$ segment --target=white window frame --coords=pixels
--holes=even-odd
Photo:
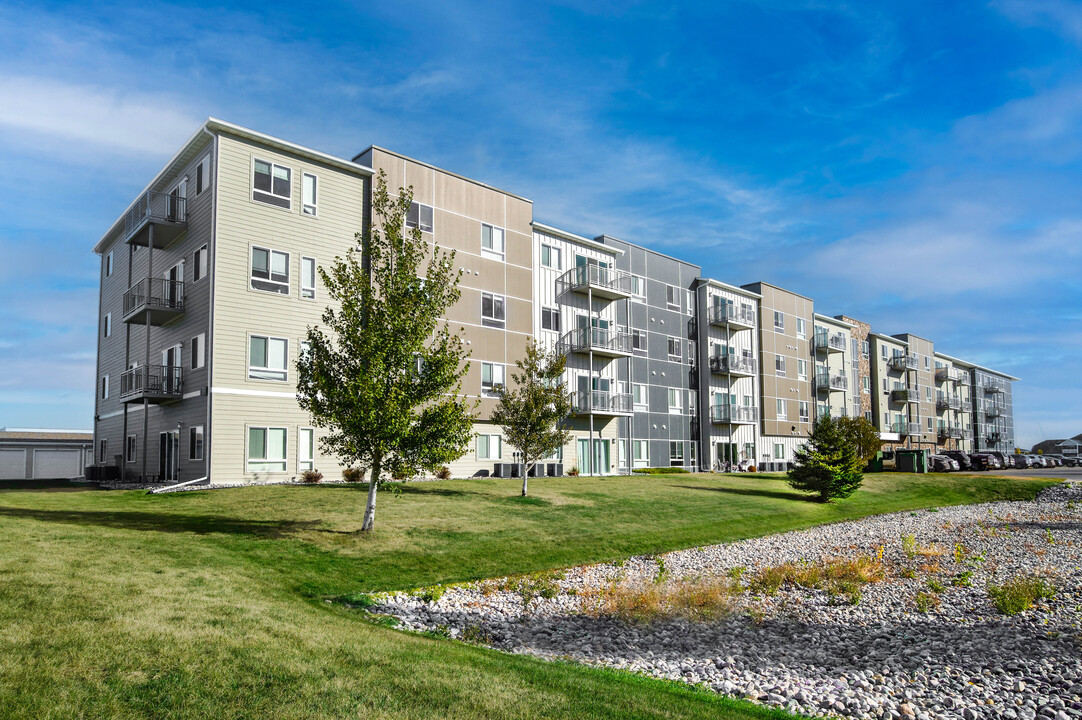
[[[541,309],[541,329],[547,331],[559,333],[562,325],[560,309],[557,307],[543,307]],[[548,320],[549,327],[546,327],[546,317]]]
[[[786,356],[779,354],[775,355],[775,374],[779,377],[787,377],[786,360]]]
[[[208,152],[199,162],[196,167],[196,176],[195,180],[196,190],[196,197],[209,188],[210,184],[210,155]],[[254,168],[253,170],[253,188],[254,186]]]
[[[300,266],[300,298],[305,299],[316,299],[317,265],[315,258],[306,256],[302,256]],[[306,263],[310,263],[311,267],[310,272],[306,272]]]
[[[188,461],[203,461],[205,452],[204,445],[205,441],[204,426],[200,425],[193,425],[189,427],[188,440],[189,450]]]
[[[562,252],[560,247],[542,243],[540,253],[541,266],[558,271],[562,270]],[[546,263],[546,254],[548,258]],[[552,262],[555,258],[555,263]]]
[[[288,472],[288,428],[281,426],[254,426],[248,425],[245,431],[245,456],[246,460],[245,469],[247,473],[258,472]],[[283,458],[268,458],[266,455],[270,445],[269,438],[271,431],[281,431],[283,440]],[[264,430],[264,458],[252,458],[251,435],[253,430]],[[252,465],[273,465],[281,467],[269,468],[264,467],[253,469]]]
[[[430,233],[434,232],[434,210],[432,206],[413,201],[408,210],[405,222],[406,228],[419,228],[422,232],[426,232]],[[422,209],[427,210],[428,220],[426,225],[423,215]]]
[[[774,443],[774,460],[785,460],[785,445],[782,443]]]
[[[302,172],[302,214],[309,216],[316,217],[318,210],[318,178],[314,173],[308,172]],[[309,189],[308,180],[311,179],[311,197],[309,197]]]
[[[501,363],[487,362],[481,362],[481,397],[498,397],[495,387],[506,384],[506,365]],[[489,380],[486,388],[485,374],[486,366],[489,370]]]
[[[191,350],[190,355],[191,361],[191,365],[190,369],[194,370],[201,369],[205,366],[206,346],[206,333],[200,333],[191,339],[190,344]]]
[[[796,319],[796,335],[798,339],[806,339],[807,335],[806,328],[806,319],[798,317]]]
[[[634,440],[632,443],[632,466],[638,468],[649,467],[649,440]]]
[[[109,338],[111,335],[111,311],[110,313],[106,313],[103,319],[103,338]]]
[[[631,279],[632,300],[640,302],[646,302],[646,280],[643,276],[632,274]]]
[[[105,277],[110,277],[113,272],[113,251],[109,251],[105,257]]]
[[[298,472],[302,472],[315,469],[315,449],[316,445],[315,440],[314,428],[310,427],[298,427],[298,434],[297,457],[297,466]],[[305,438],[307,433],[307,443]]]
[[[787,401],[783,398],[776,398],[776,419],[780,421],[788,421],[787,406]]]
[[[632,386],[633,408],[636,410],[647,410],[649,406],[649,402],[648,385],[640,383],[634,383]],[[637,399],[641,397],[641,402]]]
[[[799,380],[808,380],[808,365],[807,360],[801,359],[797,359],[797,376]]]
[[[774,328],[775,332],[785,333],[785,315],[783,312],[775,310],[774,313]]]
[[[249,333],[247,337],[248,346],[247,350],[248,370],[248,380],[272,382],[288,382],[289,374],[289,340],[285,338],[255,333]],[[266,359],[269,364],[271,354],[270,350],[271,340],[285,342],[284,355],[285,360],[283,369],[269,367],[269,365],[262,367],[252,365],[251,353],[253,339],[262,339],[266,341]],[[270,374],[275,372],[276,377],[260,377],[258,373]],[[281,377],[276,376],[280,373]]]
[[[204,244],[195,251],[193,259],[193,282],[196,282],[206,277],[208,273],[208,261],[209,253],[207,244]]]
[[[666,308],[670,310],[681,311],[679,288],[672,285],[666,284]]]
[[[137,437],[135,434],[130,434],[126,436],[125,451],[125,463],[136,463],[138,452]]]
[[[272,249],[261,245],[251,245],[249,255],[249,287],[254,290],[275,294],[288,296],[290,292],[291,258],[291,253]],[[267,252],[267,278],[259,278],[255,277],[254,255],[257,250]],[[285,280],[274,280],[273,261],[275,255],[285,256]],[[270,287],[257,287],[256,283],[264,283]]]
[[[684,467],[685,463],[684,449],[684,445],[683,441],[677,441],[669,440],[669,453],[670,467]]]
[[[632,346],[633,352],[642,353],[647,353],[648,349],[648,334],[646,330],[632,328],[631,330],[632,340]],[[641,347],[638,345],[641,340]]]
[[[682,346],[680,338],[673,336],[667,336],[667,342],[668,360],[672,362],[681,362],[683,357],[682,352]],[[675,355],[673,351],[674,346],[676,350]]]
[[[798,401],[798,416],[799,422],[806,423],[810,422],[810,403],[807,401]]]
[[[681,389],[677,388],[667,388],[668,414],[683,414],[683,393]]]
[[[256,202],[289,211],[292,206],[292,182],[293,172],[292,168],[252,156],[251,174],[252,200]],[[256,163],[263,163],[270,166],[271,187],[270,191],[256,189]],[[285,170],[288,174],[288,194],[282,195],[274,192],[275,169]]]
[[[103,401],[104,400],[109,398],[110,382],[110,378],[109,374],[104,374],[101,379],[99,391],[100,397]]]
[[[495,433],[478,433],[476,436],[475,448],[476,456],[478,461],[485,461],[502,460],[502,435]],[[484,443],[486,452],[482,454],[482,438],[486,439]],[[493,439],[495,439],[495,446],[496,452],[493,456]]]
[[[485,327],[506,328],[506,298],[504,295],[486,292],[482,292],[481,297],[481,325]],[[490,300],[493,314],[489,316],[485,315],[484,307],[486,297]],[[501,311],[501,317],[496,317],[495,313],[497,305],[497,300]]]
[[[486,223],[481,223],[481,253],[482,257],[501,261],[505,261],[506,255],[506,233],[504,229],[498,226]],[[485,248],[486,229],[491,247]]]

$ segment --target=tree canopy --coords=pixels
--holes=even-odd
[[[850,497],[862,484],[864,462],[858,454],[857,450],[843,432],[836,419],[826,416],[817,420],[807,442],[795,452],[795,466],[788,471],[788,483],[798,491],[818,494],[818,500],[825,502]]]

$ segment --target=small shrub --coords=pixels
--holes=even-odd
[[[495,586],[496,590],[516,593],[521,597],[524,605],[528,605],[530,601],[537,597],[551,599],[560,593],[560,587],[558,582],[565,577],[565,571],[543,571],[530,574],[507,577],[498,582]]]
[[[915,552],[923,557],[939,557],[945,554],[944,549],[934,542],[928,545],[918,545]]]
[[[306,484],[317,484],[324,478],[320,471],[314,469],[304,471],[301,475],[302,482]]]
[[[915,605],[919,612],[925,613],[940,606],[941,601],[938,595],[928,592],[921,592],[916,595],[914,599]]]
[[[736,580],[741,580],[747,569],[745,566],[737,566],[730,568],[726,571],[726,575],[729,579]]]
[[[858,605],[862,597],[861,587],[858,583],[851,580],[842,580],[833,584],[828,587],[828,594],[835,600],[841,600],[850,605]]]
[[[965,547],[960,543],[956,543],[954,547],[954,559],[957,564],[962,564],[965,560],[967,552]]]
[[[1030,608],[1037,599],[1051,599],[1055,593],[1054,587],[1044,579],[1033,575],[1027,575],[1011,579],[1001,585],[988,585],[988,592],[996,609],[1003,615],[1014,615]]]
[[[1046,537],[1046,542],[1050,545],[1055,545],[1055,540],[1051,529],[1047,527],[1045,531]]]
[[[927,585],[930,590],[935,593],[942,593],[945,589],[943,583],[936,579],[932,578],[927,580]]]
[[[377,600],[369,594],[363,593],[352,593],[338,597],[339,601],[353,607],[358,608],[368,609],[378,604]]]
[[[911,579],[916,578],[916,572],[911,568],[904,568],[900,574],[902,578]]]
[[[451,478],[451,472],[450,468],[446,466],[442,466],[435,472],[435,477],[442,480],[446,480]]]
[[[445,587],[439,585],[418,589],[410,594],[427,603],[434,603],[438,601],[446,591]]]
[[[481,645],[491,645],[493,641],[491,634],[480,625],[467,625],[462,631],[460,638],[463,642]]]
[[[747,472],[751,473],[755,473],[758,471],[757,470],[756,466],[752,465],[751,464],[748,468]]]
[[[951,581],[951,585],[958,587],[972,587],[972,582],[973,572],[967,570],[956,575]]]
[[[914,535],[909,534],[902,537],[902,548],[907,557],[912,558],[916,555],[917,544]]]
[[[354,483],[361,481],[363,474],[360,468],[352,467],[347,467],[342,470],[342,479],[346,482]]]
[[[567,470],[567,475],[571,477],[577,477],[580,473],[578,468],[574,466]]]

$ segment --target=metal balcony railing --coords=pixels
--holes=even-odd
[[[914,388],[896,388],[891,390],[890,397],[892,402],[905,403],[919,403],[919,391]]]
[[[937,431],[937,435],[941,440],[952,439],[961,439],[963,436],[963,432],[961,428],[956,427],[938,426]]]
[[[919,365],[918,358],[914,355],[895,355],[889,359],[888,363],[891,369],[897,371],[914,370],[918,369]]]
[[[960,408],[961,400],[959,396],[937,395],[936,406],[938,410],[956,410]]]
[[[121,374],[121,398],[125,400],[136,399],[147,399],[151,401],[158,401],[181,398],[182,390],[182,369],[177,366],[149,365],[131,369]]]
[[[183,313],[184,303],[184,282],[159,278],[144,278],[131,287],[123,296],[123,316],[125,322],[135,321],[142,322],[150,316],[151,325],[159,325]]]
[[[992,405],[985,408],[985,418],[996,418],[1000,417],[1004,415],[1004,407],[997,405]]]
[[[632,295],[633,276],[628,272],[594,264],[573,267],[565,272],[556,282],[557,295],[570,291],[591,292],[597,296],[610,299],[624,298]]]
[[[814,335],[814,345],[816,351],[837,352],[844,352],[846,344],[844,333],[836,332],[832,333],[824,329],[816,329]]]
[[[967,413],[971,412],[972,408],[971,402],[967,399],[960,401],[959,411]]]
[[[593,328],[580,328],[567,332],[557,343],[556,351],[560,354],[567,354],[571,352],[593,353],[610,356],[630,356],[633,352],[633,336],[624,329],[616,329],[592,327]]]
[[[1005,389],[1001,383],[997,381],[988,379],[984,379],[980,385],[986,394],[990,394],[1001,393],[1005,391]]]
[[[186,199],[177,194],[146,191],[132,206],[124,216],[124,237],[127,242],[139,245],[149,245],[148,225],[160,226],[154,240],[154,247],[165,247],[186,230]]]
[[[917,435],[921,435],[922,433],[921,423],[917,422],[908,422],[908,430],[907,434],[910,436]]]
[[[751,376],[757,374],[757,360],[754,358],[732,355],[714,355],[710,357],[710,368],[713,373],[724,374],[733,374]]]
[[[752,424],[758,422],[758,408],[749,406],[741,406],[729,404],[715,404],[710,406],[710,418],[712,423],[721,424]]]
[[[756,323],[754,309],[747,307],[740,307],[730,303],[724,303],[717,305],[711,305],[708,309],[708,323],[715,325],[722,325],[733,324],[748,328],[754,328]]]
[[[620,415],[632,413],[632,396],[627,394],[596,390],[584,390],[571,393],[573,412],[577,414]]]
[[[814,382],[817,391],[845,391],[848,387],[848,378],[843,374],[834,374],[819,369],[815,374]]]

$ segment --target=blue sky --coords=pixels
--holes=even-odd
[[[0,426],[90,427],[93,405],[98,263],[90,248],[140,189],[206,116],[212,115],[348,158],[374,142],[531,198],[538,220],[591,236],[606,233],[699,263],[706,274],[736,284],[763,279],[814,297],[818,312],[855,314],[885,333],[909,332],[932,338],[938,350],[1015,374],[1016,436],[1020,444],[1082,432],[1082,7],[1056,0],[850,3],[765,1],[691,4],[422,2],[207,6],[134,3],[0,3],[0,281]]]

